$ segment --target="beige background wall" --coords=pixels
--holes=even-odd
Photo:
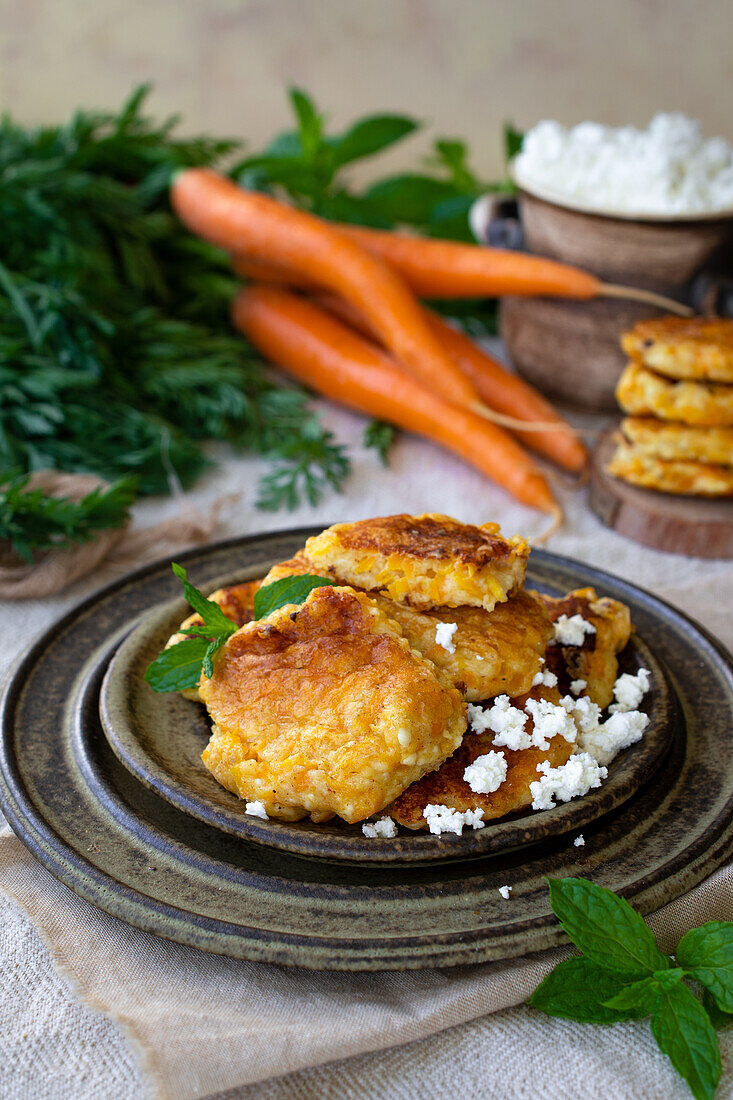
[[[702,119],[707,130],[733,138],[733,0],[198,0],[0,0],[0,105],[26,121],[56,120],[77,105],[115,106],[135,82],[152,79],[157,87],[151,104],[157,112],[182,111],[187,128],[248,137],[254,149],[288,121],[283,88],[293,82],[310,90],[338,125],[364,110],[390,109],[411,112],[433,123],[438,133],[468,136],[478,165],[485,172],[499,170],[501,120],[510,118],[523,128],[548,115],[571,123],[588,117],[612,123],[645,122],[657,109],[682,110]],[[421,146],[414,140],[385,160],[385,168],[414,162]]]

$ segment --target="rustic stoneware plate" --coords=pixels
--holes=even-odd
[[[101,687],[100,706],[101,725],[114,752],[127,769],[144,784],[184,812],[236,836],[305,856],[362,862],[420,862],[428,860],[463,858],[513,849],[585,826],[630,798],[651,775],[669,746],[680,718],[662,667],[642,640],[636,637],[624,654],[623,669],[632,672],[643,666],[651,670],[654,689],[645,702],[651,721],[643,740],[620,755],[613,763],[607,782],[584,797],[540,813],[529,811],[488,825],[479,831],[467,830],[461,836],[412,833],[404,829],[393,839],[365,839],[360,824],[349,826],[337,819],[327,823],[265,821],[245,814],[243,802],[218,784],[201,762],[201,754],[209,739],[211,724],[204,708],[175,694],[156,694],[143,679],[144,671],[191,609],[179,597],[147,615],[113,657]],[[560,594],[550,575],[532,555],[527,584]],[[262,576],[261,568],[239,567],[233,574],[215,579],[214,588]]]
[[[178,585],[166,562],[146,568],[93,596],[46,633],[15,669],[6,686],[1,704],[0,805],[17,834],[49,870],[82,896],[139,928],[204,949],[237,957],[322,969],[372,970],[454,965],[521,956],[565,941],[549,907],[545,876],[584,875],[625,895],[645,914],[691,888],[732,856],[733,841],[733,676],[730,657],[689,619],[631,585],[584,566],[543,553],[535,553],[535,574],[559,591],[589,583],[629,604],[640,635],[668,676],[675,710],[669,749],[651,779],[620,806],[584,827],[585,847],[573,847],[574,831],[511,851],[421,864],[359,864],[301,857],[234,836],[182,812],[138,781],[113,754],[99,723],[99,691],[109,661],[130,627],[160,601],[176,597]],[[253,571],[289,554],[311,532],[299,531],[234,541],[181,555],[195,583],[204,588],[237,571],[245,560]],[[512,885],[511,899],[504,902],[497,889]]]

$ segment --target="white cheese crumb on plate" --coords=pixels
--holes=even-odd
[[[456,835],[462,835],[463,828],[470,825],[474,830],[484,828],[483,813],[481,809],[467,810],[463,812],[455,810],[445,805],[439,804],[428,804],[423,811],[423,815],[428,823],[429,831],[436,836],[445,833],[452,833]]]
[[[596,634],[596,627],[578,614],[569,617],[562,614],[554,624],[554,635],[551,642],[565,646],[581,646],[586,635]]]
[[[635,711],[639,706],[643,697],[649,690],[651,683],[651,675],[648,669],[640,668],[635,675],[625,673],[619,676],[615,683],[613,691],[616,702],[609,707],[609,713]]]
[[[532,808],[536,810],[550,809],[556,805],[556,799],[562,802],[567,802],[576,797],[584,795],[591,789],[599,787],[608,774],[607,768],[599,765],[587,751],[569,756],[569,760],[563,765],[553,768],[547,760],[537,765],[537,771],[541,773],[540,778],[530,784],[530,791],[533,797]]]
[[[577,679],[570,682],[570,691],[575,696],[579,696],[587,688],[587,681],[584,679]]]
[[[463,779],[475,793],[491,793],[497,790],[506,779],[507,771],[507,762],[504,754],[493,750],[486,754],[480,756],[464,770]]]
[[[373,822],[365,822],[362,826],[362,832],[365,837],[372,838],[382,837],[383,838],[394,838],[397,834],[397,828],[393,819],[390,816],[386,815]]]
[[[512,887],[508,885],[504,885],[499,888],[499,892],[502,898],[508,901],[512,890]]]
[[[575,847],[580,847],[585,846],[585,840],[583,835],[579,834],[574,840],[573,843]]]
[[[250,816],[252,816],[266,820],[268,820],[268,816],[264,802],[260,800],[250,801],[245,803],[245,813]]]

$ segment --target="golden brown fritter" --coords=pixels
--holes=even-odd
[[[698,462],[714,466],[733,467],[733,427],[696,427],[674,422],[664,422],[648,417],[643,418],[629,417],[622,420],[621,429],[624,437],[639,453],[666,461]]]
[[[422,609],[442,607],[479,606],[488,611],[522,585],[529,551],[526,541],[518,537],[504,539],[496,523],[477,526],[461,523],[447,516],[432,514],[413,516],[403,514],[335,525],[306,542],[305,552],[319,574],[337,577],[340,582],[364,589],[384,591],[394,599]]]
[[[227,617],[240,627],[254,619],[254,596],[263,582],[259,579],[216,590],[207,598],[219,605]],[[186,635],[182,632],[203,622],[199,614],[194,613],[184,620],[175,634],[171,636],[166,644],[166,648],[185,640]],[[184,690],[181,695],[193,701],[199,700],[198,688]]]
[[[733,385],[700,381],[673,381],[634,362],[630,362],[625,368],[619,380],[616,391],[617,400],[624,411],[636,415],[653,415],[666,420],[679,421],[692,425],[722,427],[733,426]]]
[[[436,767],[458,747],[466,727],[465,700],[442,672],[409,646],[398,625],[364,595],[347,588],[322,587],[312,591],[302,606],[290,605],[238,630],[217,654],[211,679],[202,678],[200,694],[216,727],[203,759],[218,781],[244,799],[262,801],[272,816],[327,818],[334,813],[353,823],[381,810],[415,780]]]
[[[499,694],[518,695],[529,690],[553,631],[549,616],[543,604],[527,592],[520,591],[489,612],[477,607],[445,608],[421,611],[406,604],[396,602],[386,595],[372,592],[371,596],[386,615],[398,622],[410,644],[447,673],[456,685],[462,686],[468,701],[484,700]],[[319,572],[302,550],[294,558],[272,567],[264,582],[271,583],[287,575]],[[436,642],[436,628],[442,623],[457,625],[450,640],[454,653]]]
[[[613,688],[618,672],[617,654],[627,645],[631,631],[630,613],[627,606],[611,598],[598,596],[593,588],[577,589],[561,599],[537,593],[555,623],[563,614],[569,618],[577,614],[597,628],[595,634],[585,634],[582,646],[548,645],[546,656],[547,668],[557,675],[561,694],[568,694],[570,681],[584,679],[587,686],[583,693],[603,709],[613,700]]]
[[[631,358],[668,377],[683,379],[702,379],[733,384],[733,319],[705,317],[684,318],[668,316],[637,323],[631,331],[624,334],[621,342],[623,348]]]
[[[619,437],[616,449],[606,468],[610,474],[631,484],[647,489],[674,494],[718,498],[733,497],[733,468],[729,466],[716,466],[692,460],[666,460],[650,455],[637,446]]]
[[[428,827],[422,812],[428,804],[444,805],[461,812],[472,809],[482,809],[486,821],[530,807],[533,800],[529,785],[538,779],[537,765],[547,760],[554,768],[567,762],[576,747],[561,735],[551,738],[547,749],[531,748],[513,751],[505,747],[493,748],[494,732],[474,733],[469,731],[458,749],[441,767],[410,786],[389,808],[389,814],[400,824],[414,830]],[[479,757],[492,751],[504,753],[507,764],[507,776],[496,791],[484,794],[474,792],[463,778],[465,769]],[[513,706],[522,709],[528,697],[545,700],[558,704],[560,696],[556,689],[536,687],[527,695],[511,700]],[[528,716],[525,730],[531,734],[533,727],[532,717]]]

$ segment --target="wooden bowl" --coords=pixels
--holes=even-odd
[[[553,202],[520,188],[518,202],[525,243],[528,251],[587,269],[607,281],[658,291],[686,301],[691,280],[725,250],[733,235],[733,216],[655,219],[594,213]],[[577,302],[560,299],[507,298],[501,302],[499,314],[500,330],[510,356],[518,371],[540,390],[560,400],[586,409],[615,410],[614,390],[626,360],[619,344],[620,334],[640,319],[659,315],[659,309],[617,299]]]

